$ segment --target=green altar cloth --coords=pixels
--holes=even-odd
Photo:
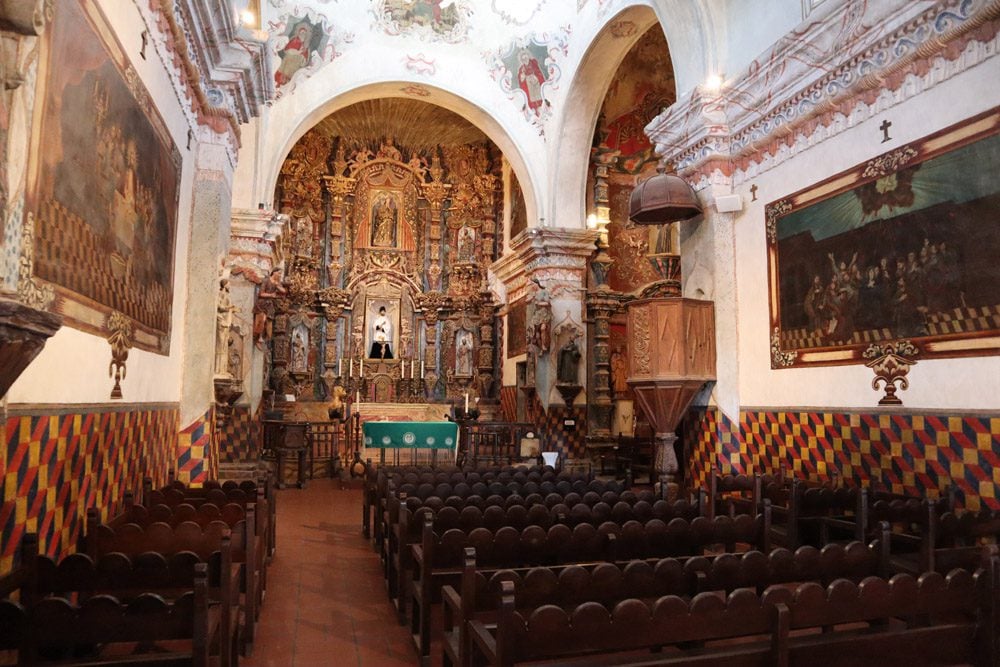
[[[370,422],[363,423],[364,447],[388,449],[455,449],[458,437],[458,425],[453,422]]]

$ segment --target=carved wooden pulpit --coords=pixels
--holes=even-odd
[[[673,448],[676,437],[674,431],[693,398],[707,381],[715,380],[715,356],[714,302],[675,297],[634,300],[628,307],[629,376],[627,381],[639,405],[656,431],[656,446],[654,468],[664,492],[678,470],[678,462]]]

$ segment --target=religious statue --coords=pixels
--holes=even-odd
[[[306,344],[301,332],[297,330],[293,336],[292,344],[291,369],[294,372],[305,372],[307,369],[307,357]]]
[[[551,340],[551,323],[552,319],[551,306],[548,293],[539,280],[533,278],[532,280],[538,287],[531,301],[531,314],[528,332],[528,343],[536,349],[538,353],[547,353],[549,349]]]
[[[615,395],[625,395],[628,391],[627,378],[628,374],[627,359],[621,346],[617,346],[613,351],[610,358],[612,386]]]
[[[395,201],[390,197],[383,197],[376,201],[373,210],[371,236],[371,246],[376,247],[395,247],[395,236],[397,217],[397,210]]]
[[[276,299],[287,294],[287,290],[282,282],[282,268],[274,268],[267,277],[265,277],[259,289],[254,309],[254,338],[258,345],[262,345],[264,341],[271,338],[273,331],[273,322],[276,311]]]
[[[344,415],[344,400],[347,396],[347,392],[342,383],[342,378],[338,376],[331,391],[331,399],[328,413],[331,419],[343,419]]]
[[[579,336],[579,332],[574,331],[573,335],[562,347],[559,352],[557,368],[557,377],[558,383],[563,384],[577,385],[579,381],[579,363],[581,356],[581,352],[578,346],[577,340]]]
[[[541,108],[544,101],[542,94],[542,85],[546,80],[538,61],[528,50],[524,48],[519,55],[520,64],[517,74],[518,85],[526,96],[526,106],[537,116],[541,116]]]
[[[230,296],[229,283],[228,279],[223,278],[220,282],[220,291],[217,306],[217,319],[215,357],[215,373],[221,375],[229,374],[229,357],[230,333],[233,323],[233,313],[238,309],[232,303]]]
[[[393,355],[391,347],[392,339],[392,324],[386,314],[386,310],[385,306],[381,306],[378,311],[378,315],[373,322],[373,329],[372,344],[369,353],[369,358],[384,359],[392,359]]]
[[[468,377],[472,375],[472,369],[473,365],[472,358],[473,353],[472,344],[472,336],[471,332],[465,331],[461,331],[457,334],[458,342],[456,350],[456,376],[461,376]]]
[[[457,249],[458,262],[475,262],[475,233],[473,229],[469,227],[462,227],[458,234]]]

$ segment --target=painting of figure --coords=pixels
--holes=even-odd
[[[129,66],[121,46],[104,44],[101,35],[110,34],[98,9],[90,0],[73,0],[58,4],[39,76],[44,76],[34,134],[38,142],[29,205],[34,211],[36,223],[35,276],[54,284],[57,294],[56,309],[67,314],[69,323],[100,334],[110,312],[121,311],[133,321],[137,329],[136,346],[164,353],[169,336],[173,277],[173,256],[178,208],[180,153],[139,80],[127,81],[123,73]],[[59,305],[74,300],[76,306]]]
[[[413,33],[436,40],[451,42],[462,41],[468,30],[471,7],[466,0],[382,0],[376,13],[386,33],[393,35],[407,33]]]
[[[517,78],[518,84],[525,96],[527,108],[538,117],[541,113],[541,106],[546,102],[542,94],[542,84],[546,81],[546,77],[541,68],[538,61],[528,49],[522,49],[518,54],[519,64],[517,72]]]
[[[856,177],[835,176],[850,185],[831,195],[820,185],[769,205],[767,210],[772,276],[772,328],[773,366],[795,365],[807,361],[812,350],[824,350],[817,358],[826,363],[855,363],[868,345],[905,338],[914,342],[925,354],[948,356],[988,352],[1000,346],[1000,265],[1000,232],[994,222],[1000,199],[1000,183],[992,176],[1000,166],[1000,134],[962,129],[973,124],[957,126],[873,160],[854,170]],[[948,344],[924,345],[946,340]]]
[[[308,66],[313,55],[321,53],[330,37],[321,23],[312,21],[308,16],[302,17],[292,16],[288,22],[288,27],[285,33],[286,43],[277,49],[277,54],[281,60],[275,71],[274,77],[276,86],[281,87],[289,83],[295,74],[301,69]]]

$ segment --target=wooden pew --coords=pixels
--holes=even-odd
[[[501,583],[507,581],[514,583],[515,605],[524,617],[546,604],[568,609],[585,602],[597,602],[608,608],[625,599],[634,598],[650,602],[667,595],[677,595],[688,599],[707,591],[731,592],[739,588],[752,588],[761,594],[770,584],[815,581],[826,585],[839,578],[847,578],[858,583],[867,576],[885,576],[888,555],[879,542],[867,546],[855,541],[847,545],[830,545],[820,550],[810,546],[801,547],[794,552],[779,547],[766,554],[759,551],[704,557],[651,559],[616,563],[600,563],[481,571],[476,569],[474,548],[467,549],[459,590],[447,584],[441,589],[444,606],[444,663],[446,667],[471,664],[468,621],[478,620],[489,626],[495,622],[496,611],[501,601]],[[420,656],[428,656],[429,637],[414,636]]]
[[[209,606],[207,564],[199,563],[196,567],[193,589],[170,601],[151,593],[143,593],[127,604],[109,595],[95,595],[77,605],[58,597],[48,597],[26,604],[8,599],[0,600],[0,650],[16,650],[19,664],[100,665],[183,665],[206,666],[213,663],[210,655],[211,615]],[[153,646],[152,650],[140,653],[136,651]]]
[[[96,513],[88,512],[88,526],[79,550],[94,559],[116,551],[132,557],[148,552],[172,554],[190,550],[204,560],[210,559],[212,553],[220,549],[223,535],[232,535],[232,559],[235,566],[240,566],[241,613],[242,617],[241,632],[244,654],[252,654],[255,631],[263,598],[260,568],[257,561],[261,548],[255,532],[255,505],[247,506],[245,518],[231,527],[220,520],[211,522],[203,528],[195,522],[185,521],[173,526],[165,522],[154,522],[144,526],[132,523],[122,525],[102,524],[96,520]]]
[[[540,565],[555,565],[681,556],[702,555],[706,548],[722,544],[727,552],[735,551],[738,542],[763,552],[769,552],[768,533],[768,514],[756,516],[716,517],[713,521],[701,516],[689,521],[677,517],[668,523],[654,519],[644,524],[632,520],[622,525],[607,522],[599,526],[581,523],[574,528],[559,523],[546,530],[536,525],[519,530],[508,526],[494,532],[482,527],[467,531],[452,529],[436,535],[431,520],[425,520],[421,544],[412,546],[412,572],[409,589],[411,631],[415,636],[426,637],[429,632],[431,607],[438,600],[442,585],[457,583],[462,572],[466,547],[473,547],[482,566],[491,570]]]
[[[724,598],[714,593],[702,593],[689,600],[676,596],[663,596],[651,604],[639,599],[623,600],[610,609],[590,601],[568,610],[549,605],[533,610],[525,617],[516,609],[513,583],[505,581],[495,629],[476,619],[468,623],[474,655],[472,663],[504,667],[536,661],[557,659],[562,666],[584,657],[588,664],[676,665],[811,665],[824,666],[997,664],[997,607],[1000,566],[994,558],[989,571],[955,570],[946,577],[930,572],[917,579],[909,575],[897,575],[889,580],[871,576],[858,584],[840,579],[827,586],[807,582],[796,587],[772,586],[760,595],[749,589],[739,589]]]
[[[8,597],[16,592],[22,605],[29,605],[47,596],[63,597],[77,604],[97,595],[111,595],[125,604],[143,593],[154,593],[168,599],[174,599],[194,589],[198,564],[205,563],[208,567],[208,589],[211,612],[219,616],[218,622],[213,622],[209,637],[212,647],[221,657],[221,666],[235,665],[241,646],[239,627],[239,591],[241,570],[232,563],[231,539],[228,533],[221,536],[220,548],[205,561],[192,551],[180,551],[167,555],[154,552],[144,552],[131,558],[120,552],[112,552],[95,560],[83,553],[70,554],[57,562],[39,553],[37,535],[27,533],[22,540],[20,566],[0,580],[0,596]]]

